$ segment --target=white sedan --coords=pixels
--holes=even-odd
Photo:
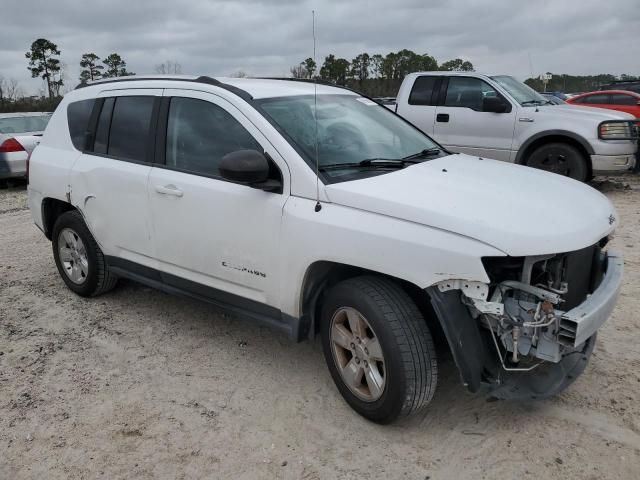
[[[37,144],[51,116],[51,113],[41,112],[19,112],[0,114],[0,179],[26,177],[27,169],[27,159]]]

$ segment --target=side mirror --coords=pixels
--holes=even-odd
[[[483,112],[501,113],[505,113],[511,111],[510,105],[507,101],[502,98],[498,96],[492,97],[484,97],[482,105],[483,109]]]
[[[221,160],[219,167],[220,174],[225,179],[230,181],[247,185],[250,187],[272,192],[281,191],[282,186],[280,181],[269,179],[270,168],[269,163],[265,155],[255,150],[239,150],[225,155]]]

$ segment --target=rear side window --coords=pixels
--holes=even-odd
[[[409,97],[409,104],[414,105],[433,105],[436,103],[432,101],[434,88],[438,77],[434,76],[422,76],[417,78],[414,84]]]
[[[607,94],[596,94],[594,95],[590,95],[583,97],[579,103],[592,104],[608,104],[609,102],[609,95]]]
[[[107,155],[135,161],[145,161],[151,126],[153,108],[155,97],[149,96],[124,96],[116,97],[111,118],[111,123],[108,138]],[[102,129],[100,124],[98,130]]]
[[[79,150],[85,150],[86,146],[85,147],[86,134],[88,130],[89,121],[95,100],[93,99],[89,99],[70,103],[67,108],[67,114],[69,131],[72,142],[75,148]]]
[[[632,95],[620,94],[611,94],[611,104],[618,105],[637,105],[640,100]]]
[[[242,125],[230,114],[220,107],[207,101],[189,98],[177,97],[171,99],[168,119],[166,143],[166,166],[208,176],[219,176],[219,164],[222,158],[227,154],[235,151],[248,149],[262,151],[260,145]]]
[[[104,102],[99,117],[96,131],[93,151],[96,153],[107,154],[109,135],[109,131],[112,113],[115,102],[115,98],[107,98]]]

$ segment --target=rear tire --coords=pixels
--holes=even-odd
[[[101,294],[113,289],[117,282],[117,277],[110,272],[102,252],[86,225],[82,216],[78,211],[73,210],[64,213],[58,217],[54,225],[52,233],[52,245],[55,262],[61,277],[67,286],[78,295],[87,297]]]
[[[321,326],[324,355],[334,382],[347,403],[362,416],[375,422],[385,424],[418,411],[429,403],[435,392],[437,381],[437,363],[435,350],[431,334],[423,317],[413,301],[397,284],[384,278],[372,276],[363,276],[346,280],[334,286],[328,294],[322,308]]]
[[[555,142],[542,145],[534,150],[525,160],[525,164],[531,167],[540,169],[572,178],[579,181],[584,182],[588,179],[589,173],[588,163],[583,154],[575,147],[566,143]]]

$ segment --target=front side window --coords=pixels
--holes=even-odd
[[[349,175],[361,176],[366,174],[360,167],[371,161],[397,161],[425,150],[433,149],[438,150],[438,146],[427,136],[394,114],[386,108],[370,100],[356,95],[338,94],[320,94],[315,100],[313,95],[305,95],[269,98],[257,100],[266,117],[276,126],[307,163],[315,169],[317,147],[317,157],[320,171],[325,170],[325,176],[333,177],[329,181],[345,181]],[[317,131],[314,112],[317,103]],[[378,170],[375,174],[386,173]]]
[[[449,80],[444,106],[453,107],[469,108],[476,111],[483,111],[483,101],[485,97],[494,97],[498,96],[497,92],[487,83],[481,79],[469,77],[451,77]]]
[[[176,97],[171,99],[168,118],[166,142],[166,165],[177,169],[208,176],[220,177],[219,165],[222,158],[229,153],[241,150],[263,150],[258,143],[244,127],[230,114],[222,108],[210,102],[191,98]]]
[[[116,97],[112,112],[108,143],[107,154],[119,158],[137,161],[146,161],[146,153],[150,135],[152,114],[155,97],[151,96],[124,96]]]

